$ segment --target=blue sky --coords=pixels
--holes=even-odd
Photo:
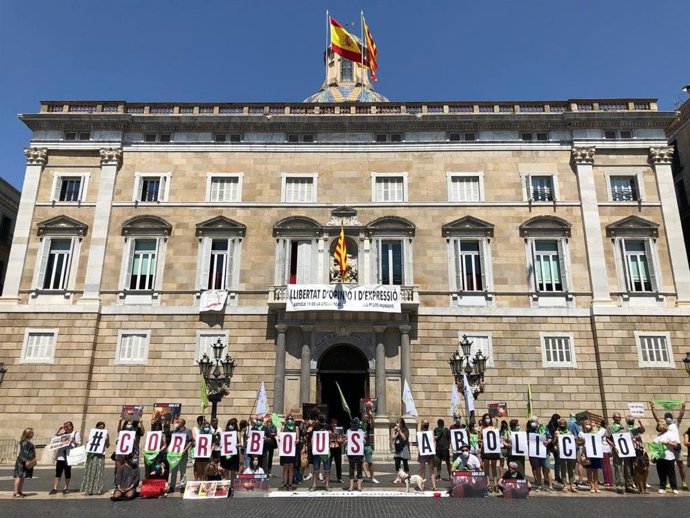
[[[185,0],[0,0],[0,175],[20,189],[25,167],[23,151],[31,135],[15,115],[39,110],[39,100],[213,101],[300,101],[318,89],[324,77],[322,56],[326,39],[325,9],[343,24],[357,21],[363,8],[379,50],[379,81],[376,88],[392,100],[544,100],[596,97],[659,97],[661,110],[673,110],[676,98],[683,102],[688,98],[679,89],[690,82],[690,2],[686,0],[598,0],[468,1],[464,0],[331,2],[312,0]]]

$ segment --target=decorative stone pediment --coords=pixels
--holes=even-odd
[[[407,219],[397,216],[385,216],[376,219],[367,224],[366,229],[369,234],[388,233],[403,234],[412,237],[415,235],[416,228],[414,224]]]
[[[195,225],[196,227],[196,235],[201,236],[211,234],[221,234],[242,237],[246,234],[246,225],[220,215]]]
[[[521,237],[548,236],[566,237],[571,237],[571,224],[561,218],[554,216],[538,216],[530,219],[523,223],[519,229]]]
[[[470,216],[465,216],[442,226],[442,233],[443,237],[459,236],[486,237],[493,237],[494,231],[494,225],[477,218]]]
[[[344,206],[331,210],[331,216],[326,226],[342,226],[344,227],[361,226],[361,223],[359,222],[356,210],[350,207]]]
[[[291,216],[281,220],[273,226],[273,236],[276,237],[283,235],[304,235],[317,236],[321,233],[322,227],[320,223],[313,219],[305,216]]]
[[[40,238],[46,235],[79,236],[79,239],[83,238],[87,231],[88,227],[87,225],[74,219],[64,215],[60,215],[41,222],[37,226],[38,230],[37,233]]]
[[[632,215],[606,226],[606,233],[607,237],[650,237],[657,238],[659,225],[655,223],[634,215]]]
[[[146,234],[162,235],[166,237],[170,235],[172,230],[172,225],[162,218],[157,216],[149,215],[142,215],[133,217],[125,221],[123,225],[121,234],[124,236]]]

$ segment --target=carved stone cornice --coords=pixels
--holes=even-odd
[[[674,149],[672,146],[663,146],[659,147],[651,147],[649,151],[649,157],[650,161],[654,164],[670,164],[672,161]]]
[[[99,152],[101,159],[101,166],[108,165],[115,165],[119,168],[122,163],[122,157],[123,153],[121,148],[101,148]]]
[[[590,165],[594,163],[594,156],[596,151],[596,147],[573,147],[571,153],[572,159],[575,164],[580,165],[588,164]]]
[[[48,155],[48,149],[44,148],[29,147],[24,149],[25,156],[26,156],[28,165],[39,165],[43,166],[46,164]]]

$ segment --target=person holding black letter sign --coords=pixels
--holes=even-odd
[[[560,474],[562,479],[563,489],[564,492],[579,492],[575,485],[576,451],[575,438],[570,431],[567,425],[567,420],[563,418],[559,418],[557,422],[557,426],[554,432],[553,450],[556,454],[557,460],[560,466]],[[565,451],[561,451],[561,445]]]
[[[426,479],[426,469],[428,465],[429,471],[429,475],[432,481],[432,488],[434,491],[437,490],[436,481],[436,477],[434,465],[434,461],[435,455],[420,455],[418,456],[418,460],[420,464],[420,474],[422,479]],[[422,420],[420,424],[420,432],[429,432],[429,422],[426,420]]]

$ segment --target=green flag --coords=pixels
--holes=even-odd
[[[200,374],[200,398],[202,414],[207,407],[208,409],[209,404],[206,383],[204,377]]]
[[[527,397],[527,419],[528,419],[533,415],[532,394],[531,390],[531,386],[532,385],[528,384]]]
[[[349,407],[338,383],[339,382],[335,382],[337,388],[341,399],[341,403],[344,411],[348,414],[348,415],[352,420],[351,412]]]
[[[670,410],[681,407],[683,402],[682,400],[654,400],[653,402],[658,405],[662,406],[665,410]]]
[[[283,426],[280,418],[278,414],[276,413],[272,413],[271,415],[271,419],[272,423],[276,428],[279,431],[281,431]]]
[[[647,444],[647,448],[650,454],[650,457],[654,460],[658,460],[664,457],[666,450],[665,444],[652,442]]]

